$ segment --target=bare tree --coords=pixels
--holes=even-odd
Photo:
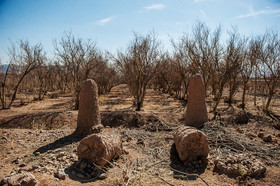
[[[266,104],[264,108],[263,107],[264,111],[268,112],[271,101],[273,97],[277,91],[277,86],[279,85],[280,81],[280,75],[279,77],[280,71],[280,41],[279,32],[274,30],[268,30],[264,37],[265,41],[264,45],[262,45],[260,57],[261,63],[261,65],[259,65],[259,71],[261,76],[264,80],[267,86],[268,90],[268,96]]]
[[[29,73],[40,65],[45,59],[45,54],[42,48],[41,44],[33,45],[35,46],[30,46],[29,42],[20,40],[18,43],[18,46],[12,43],[10,48],[9,49],[10,61],[3,80],[1,88],[1,97],[2,107],[3,109],[8,108],[10,108],[15,99],[20,85],[24,79]],[[11,98],[8,105],[6,105],[5,91],[7,87],[6,81],[7,81],[8,76],[15,77],[16,81],[11,86],[13,90],[13,92],[11,96]]]
[[[248,83],[250,79],[251,78],[255,68],[257,65],[259,53],[259,50],[262,44],[262,39],[259,37],[254,37],[256,38],[252,38],[249,42],[249,46],[248,44],[247,49],[244,54],[245,57],[243,61],[242,60],[241,68],[242,86],[242,99],[241,108],[244,109],[245,109],[246,103],[246,93],[248,85]]]
[[[246,51],[245,51],[247,40],[246,38],[241,38],[236,28],[232,28],[234,29],[229,33],[229,41],[228,39],[225,55],[225,60],[228,76],[229,91],[229,95],[227,101],[229,105],[231,105],[233,101],[233,97],[237,90],[240,82],[239,80],[241,69],[242,62],[245,60],[246,54],[245,56]]]
[[[66,78],[71,80],[72,85],[66,85],[73,87],[75,91],[75,109],[78,109],[79,103],[80,83],[81,85],[82,81],[88,78],[90,73],[98,64],[101,58],[98,50],[95,43],[90,40],[85,41],[79,38],[75,38],[70,32],[60,39],[59,45],[55,41],[54,45],[58,59],[63,65],[66,69]]]
[[[5,96],[6,92],[5,94],[7,79],[8,73],[10,69],[11,63],[8,63],[4,69],[4,63],[3,65],[0,73],[1,75],[1,87],[0,96],[2,107],[2,109],[5,109],[6,107],[6,94]]]
[[[140,111],[140,110],[143,105],[144,100],[146,92],[147,85],[154,75],[156,68],[157,61],[160,59],[159,42],[158,42],[154,33],[150,33],[144,36],[134,33],[134,39],[130,43],[125,53],[118,52],[117,57],[116,56],[115,61],[124,75],[126,79],[129,89],[131,93],[134,97],[134,104],[136,107],[136,111]]]

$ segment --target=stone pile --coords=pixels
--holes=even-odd
[[[34,177],[34,175],[28,172],[12,172],[10,176],[6,177],[1,180],[0,185],[15,186],[34,186],[38,184],[38,180]]]
[[[266,172],[266,168],[264,164],[262,162],[250,155],[240,154],[234,155],[230,154],[226,156],[218,156],[215,160],[214,162],[216,171],[227,175],[235,177],[242,176],[242,177],[247,176],[258,178],[259,177],[264,177]]]

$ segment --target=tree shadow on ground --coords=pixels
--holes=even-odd
[[[79,141],[85,137],[85,136],[78,135],[76,132],[73,133],[67,136],[62,137],[51,143],[41,147],[34,151],[33,154],[35,154],[37,152],[44,153],[50,150],[54,150],[58,148],[60,148],[73,143]]]
[[[170,152],[170,166],[173,171],[173,177],[176,179],[192,180],[196,180],[202,173],[204,173],[208,163],[208,160],[201,166],[199,168],[195,168],[191,166],[187,165],[184,165],[184,163],[182,163],[177,152],[175,144],[174,143],[171,147]]]

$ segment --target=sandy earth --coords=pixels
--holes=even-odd
[[[280,130],[273,128],[273,120],[261,113],[259,109],[252,107],[252,97],[248,97],[250,104],[248,110],[252,115],[248,124],[244,125],[239,125],[232,123],[231,117],[239,111],[235,107],[227,109],[227,105],[223,102],[220,107],[219,130],[208,128],[202,129],[209,137],[211,150],[209,155],[207,168],[198,173],[202,179],[198,178],[174,178],[176,174],[172,167],[177,169],[182,168],[173,147],[172,130],[183,123],[185,108],[185,103],[165,94],[148,89],[143,109],[137,116],[133,111],[132,102],[133,98],[129,96],[126,85],[120,85],[113,88],[109,94],[100,96],[99,101],[103,122],[107,125],[117,127],[123,138],[124,153],[118,159],[113,161],[111,166],[106,168],[106,179],[79,179],[72,174],[74,166],[77,162],[76,148],[80,140],[71,135],[76,127],[77,111],[73,111],[73,98],[68,95],[61,95],[56,99],[47,98],[42,101],[35,101],[22,106],[14,107],[9,110],[0,110],[0,180],[14,171],[22,170],[31,172],[39,182],[39,185],[207,185],[258,185],[280,185]],[[214,160],[217,155],[226,155],[226,153],[248,153],[253,154],[265,164],[267,168],[265,177],[256,179],[250,178],[231,177],[214,171]],[[126,118],[119,118],[119,113],[124,115],[134,113],[141,126],[140,128],[118,126],[121,121],[130,125]],[[54,174],[59,168],[66,171],[66,179],[62,180],[55,178]],[[273,137],[271,142],[265,142],[257,136],[260,131]],[[279,113],[279,102],[273,101],[274,113]],[[240,149],[233,144],[240,143],[244,147]],[[212,101],[207,101],[209,111]],[[117,115],[111,115],[112,111],[117,112]],[[221,130],[225,130],[223,134],[217,133]],[[214,116],[210,112],[209,119]],[[240,97],[236,95],[238,103]],[[113,116],[114,120],[107,119]],[[258,104],[262,101],[259,97]]]

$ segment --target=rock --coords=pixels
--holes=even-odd
[[[189,162],[197,160],[204,158],[207,158],[209,151],[209,145],[208,147],[209,142],[207,138],[204,133],[200,131],[195,128],[187,126],[183,126],[178,128],[174,135],[174,140],[176,147],[176,149],[179,155],[180,160],[185,163],[185,162]]]
[[[264,133],[263,132],[259,132],[258,135],[259,138],[263,138],[264,137]]]
[[[35,186],[38,182],[32,174],[28,172],[21,172],[23,173],[18,173],[2,179],[0,185],[17,186]]]
[[[82,174],[80,173],[79,172],[76,176],[80,178],[84,178],[86,177]]]
[[[276,129],[280,130],[280,122],[277,122],[272,125],[275,129]]]
[[[7,140],[9,139],[5,136],[3,136],[2,138],[3,140]]]
[[[252,133],[246,133],[246,137],[247,135],[251,140],[256,138],[256,135]]]
[[[249,120],[249,118],[248,114],[244,111],[240,111],[240,113],[239,111],[235,117],[234,121],[236,122],[234,123],[241,124],[247,124]]]
[[[272,136],[270,135],[266,135],[268,136],[264,136],[263,139],[264,142],[272,142]]]
[[[112,129],[107,129],[107,128],[102,131],[103,132],[97,134],[93,134],[83,139],[80,143],[77,148],[77,154],[79,159],[83,159],[88,160],[88,161],[97,165],[101,165],[101,166],[105,165],[112,159],[117,158],[122,151],[122,140],[121,136],[116,130]]]
[[[141,138],[137,139],[137,140],[136,144],[145,146],[145,143],[143,139]]]
[[[25,167],[26,165],[27,164],[23,163],[18,166],[20,167]]]
[[[189,83],[189,90],[188,88],[189,93],[187,107],[185,120],[185,124],[189,126],[192,126],[198,128],[203,127],[204,123],[208,121],[207,108],[206,109],[205,94],[205,90],[203,80],[201,74],[197,74],[190,78]]]
[[[241,177],[248,176],[258,178],[258,177],[262,177],[265,175],[266,169],[265,165],[262,162],[255,158],[250,155],[239,154],[237,155],[218,156],[214,161],[215,166],[214,169],[215,171],[234,177],[243,176]]]
[[[35,152],[35,156],[39,156],[40,154],[40,152]]]
[[[92,128],[93,127],[97,125],[101,124],[101,118],[99,109],[98,98],[98,89],[97,85],[94,80],[88,79],[87,80],[83,82],[80,93],[80,97],[79,108],[77,126],[76,132],[79,134],[84,135],[90,134],[94,132]]]
[[[106,173],[101,173],[98,178],[98,179],[102,180],[107,178],[107,177]]]
[[[55,177],[61,179],[61,180],[65,180],[66,179],[66,175],[63,169],[58,169],[56,173],[54,175]]]

